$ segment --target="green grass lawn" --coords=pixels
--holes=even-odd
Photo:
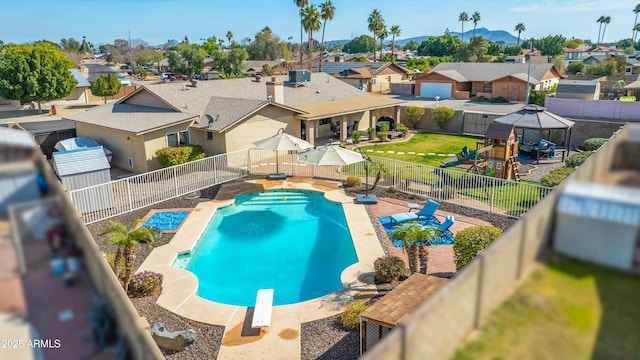
[[[640,295],[640,277],[634,276],[568,259],[560,258],[535,271],[516,291],[509,299],[490,315],[477,338],[459,349],[454,356],[455,360],[480,359],[640,359],[640,307],[636,304]]]
[[[390,158],[415,163],[433,166],[439,166],[445,158],[438,156],[420,156],[416,153],[428,153],[457,154],[465,145],[471,150],[476,150],[476,142],[483,139],[482,137],[476,137],[460,135],[451,135],[431,133],[416,133],[408,141],[396,143],[381,143],[376,145],[366,146],[362,146],[363,149],[372,149],[376,151],[385,151],[382,154],[369,152],[368,154],[380,157]],[[405,155],[397,155],[397,152],[405,152]],[[415,152],[416,155],[408,155],[407,152]],[[396,153],[390,154],[385,152],[391,150]]]

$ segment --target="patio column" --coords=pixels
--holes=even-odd
[[[401,110],[400,106],[395,106],[395,124],[397,124],[401,123]]]
[[[373,111],[369,111],[369,127],[375,128],[376,122],[376,116]]]
[[[315,121],[307,121],[306,124],[306,141],[312,144],[315,144]]]
[[[343,142],[346,140],[347,136],[347,125],[348,127],[347,120],[347,115],[343,115],[340,124],[341,122],[340,131],[340,141]]]

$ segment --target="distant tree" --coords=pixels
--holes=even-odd
[[[263,76],[273,76],[274,74],[274,72],[270,65],[265,63],[262,67],[261,74]]]
[[[369,16],[367,21],[368,23],[368,30],[373,33],[373,61],[376,62],[376,48],[375,44],[378,34],[383,28],[385,23],[383,17],[378,9],[374,9]]]
[[[606,32],[606,28],[609,23],[610,25],[611,19],[611,17],[610,16],[606,16],[603,21],[604,25],[602,33],[602,38],[601,38],[599,43],[604,41],[604,37]]]
[[[404,47],[404,50],[408,50],[413,51],[417,50],[420,45],[417,41],[411,40],[407,42]]]
[[[633,29],[635,31],[635,35],[633,39],[635,43],[636,40],[636,37],[637,35],[640,31],[640,23],[639,23],[635,25]],[[636,45],[635,47],[637,48],[638,46]]]
[[[512,56],[516,56],[521,54],[522,53],[522,49],[520,46],[516,45],[511,45],[513,46],[508,46],[504,47],[503,52],[505,55]]]
[[[84,53],[82,54],[88,53],[92,52],[91,51],[89,43],[86,40],[86,36],[83,35],[83,39],[79,49],[79,52]]]
[[[235,77],[242,77],[242,73],[245,65],[243,62],[249,58],[247,51],[243,47],[238,45],[235,42],[230,52],[226,52],[220,51],[214,54],[213,58],[215,66],[220,72],[226,74],[228,79],[231,74],[239,74]]]
[[[451,56],[457,53],[462,43],[461,39],[455,36],[449,35],[442,35],[440,36],[431,36],[426,40],[422,42],[417,50],[417,54],[421,56]]]
[[[91,84],[91,93],[96,96],[102,96],[106,105],[106,96],[112,96],[117,94],[121,91],[122,87],[120,82],[116,76],[112,72],[106,76],[102,75]]]
[[[475,31],[478,23],[481,19],[481,17],[480,13],[476,11],[476,12],[473,13],[471,17],[471,21],[473,22],[474,25],[472,38],[473,37],[475,37]]]
[[[253,42],[249,43],[246,48],[248,54],[248,58],[254,60],[273,60],[281,58],[288,58],[288,53],[287,46],[267,28],[265,28],[256,34]]]
[[[198,44],[189,44],[185,42],[178,46],[175,50],[168,52],[168,56],[169,66],[172,72],[186,75],[190,78],[201,72],[204,66],[204,55]]]
[[[395,40],[397,36],[400,36],[401,32],[399,25],[392,25],[390,28],[390,33],[392,37],[391,50],[392,56],[392,60],[395,64],[395,59],[393,56],[393,54],[395,50]]]
[[[560,55],[564,53],[564,49],[567,42],[566,38],[561,35],[549,35],[541,39],[534,41],[534,47],[540,49],[544,55],[549,56],[556,56]]]
[[[216,36],[211,36],[211,37],[204,39],[200,47],[207,55],[211,56],[215,53],[220,50],[220,45],[218,44]]]
[[[382,57],[381,61],[384,62],[393,62],[393,59],[391,54],[389,53],[385,53]]]
[[[623,39],[618,41],[616,44],[616,48],[623,49],[630,48],[628,47],[633,47],[634,43],[632,39],[630,38],[626,38],[628,39]]]
[[[358,57],[353,60],[355,62],[367,62],[370,60],[364,55],[362,55]]]
[[[580,45],[584,43],[584,42],[582,39],[574,38],[573,37],[567,41],[566,46],[566,47],[574,49],[577,49]]]
[[[309,4],[309,0],[294,0],[294,2],[299,9],[300,21],[300,36],[299,61],[302,62],[303,58],[302,52],[303,34],[303,9]]]
[[[160,66],[160,62],[162,61],[164,57],[163,53],[153,48],[149,47],[141,51],[138,57],[138,63],[141,64],[156,66],[158,72],[161,72]]]
[[[585,66],[585,64],[581,61],[571,62],[567,67],[567,73],[573,75],[577,74],[579,72],[584,72]]]
[[[380,45],[380,56],[382,59],[382,54],[384,50],[383,42],[388,36],[388,30],[386,26],[386,25],[381,28],[381,29],[378,36],[379,37]],[[380,59],[383,61],[385,60]]]
[[[456,60],[464,62],[488,62],[492,58],[488,54],[488,41],[478,36],[471,38],[470,43],[462,44],[460,47],[456,55]]]
[[[518,23],[513,30],[518,32],[518,36],[517,45],[520,45],[520,41],[521,33],[527,30],[524,24],[522,23]]]
[[[58,46],[49,42],[38,42],[34,44],[15,45],[11,44],[5,48],[0,61],[0,97],[11,100],[19,100],[23,102],[34,101],[38,102],[38,112],[41,113],[41,102],[59,99],[70,95],[78,83],[69,71],[73,64],[65,55]]]
[[[322,28],[321,53],[319,64],[319,72],[322,72],[322,62],[324,56],[325,46],[325,33],[326,25],[327,21],[333,20],[335,13],[335,8],[330,0],[326,0],[325,2],[320,5],[320,10],[321,18],[323,22]]]
[[[639,30],[637,29],[636,28],[638,24],[638,14],[640,14],[640,3],[638,3],[633,10],[633,13],[635,13],[634,25],[632,34],[632,38],[634,41],[635,43],[636,36]]]
[[[353,53],[368,52],[372,51],[375,45],[375,40],[371,37],[367,35],[362,35],[357,37],[346,43],[343,47],[343,51],[349,53]]]
[[[226,34],[226,37],[228,41],[229,46],[231,46],[231,42],[233,37],[233,33],[229,30]]]
[[[71,52],[80,52],[81,44],[76,39],[72,38],[64,38],[60,40],[60,45],[64,51]]]
[[[461,38],[462,42],[464,42],[464,23],[469,20],[468,14],[465,12],[461,12],[459,15],[458,21],[460,21],[462,25]]]
[[[302,20],[304,28],[308,35],[308,56],[309,62],[311,65],[312,57],[313,32],[318,31],[321,27],[321,15],[318,9],[315,5],[311,4],[304,8],[302,12],[303,19]]]

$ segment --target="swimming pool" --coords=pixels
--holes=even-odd
[[[195,274],[199,281],[198,295],[209,300],[232,305],[253,306],[258,289],[274,288],[274,305],[284,305],[313,299],[343,289],[340,277],[343,270],[358,261],[341,204],[327,201],[322,193],[297,190],[273,190],[263,192],[239,195],[232,205],[218,209],[213,216],[190,256],[179,256],[173,266],[181,267]]]

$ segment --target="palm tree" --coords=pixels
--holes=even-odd
[[[524,24],[522,23],[518,23],[515,27],[514,31],[516,31],[518,32],[518,36],[517,45],[519,46],[521,34],[522,32],[526,31],[526,28]]]
[[[633,41],[635,44],[636,38],[637,36],[640,31],[640,23],[638,23],[634,26],[633,31],[634,29],[634,36]]]
[[[431,242],[436,237],[438,230],[434,228],[422,226],[418,221],[407,221],[395,226],[393,230],[389,233],[390,238],[401,240],[403,243],[403,250],[406,251],[408,256],[410,273],[412,274],[418,272],[418,258],[420,261],[420,272],[426,275],[428,256],[428,251],[425,244],[427,240]]]
[[[395,63],[395,59],[393,55],[395,48],[395,38],[401,34],[401,30],[399,26],[400,25],[392,25],[390,28],[390,33],[392,36],[391,52],[392,56],[392,62]]]
[[[320,13],[315,5],[309,5],[303,9],[302,12],[303,19],[302,20],[302,24],[308,35],[308,60],[311,61],[312,59],[312,55],[313,31],[317,31],[321,28]]]
[[[462,42],[464,42],[464,22],[468,21],[469,19],[468,14],[465,12],[463,12],[459,14],[458,22],[459,20],[462,24],[462,28],[461,37]]]
[[[320,5],[321,17],[323,21],[322,37],[321,44],[322,42],[321,49],[321,54],[319,66],[319,72],[322,72],[322,62],[325,48],[324,43],[325,45],[325,34],[326,24],[327,20],[331,21],[334,17],[335,13],[335,8],[330,0],[326,0],[323,4]]]
[[[636,5],[633,11],[635,14],[634,26],[632,35],[632,39],[633,39],[635,43],[635,40],[638,30],[636,29],[638,22],[638,14],[640,14],[640,3]]]
[[[226,38],[227,36],[229,46],[231,46],[231,41],[233,37],[233,35],[231,31],[228,31],[226,35]]]
[[[473,34],[472,36],[475,37],[475,32],[477,25],[477,23],[481,20],[481,16],[480,15],[477,11],[473,13],[471,19],[473,22],[474,23]]]
[[[602,39],[601,37],[600,42],[602,42],[603,41],[606,30],[607,25],[610,24],[611,20],[611,18],[610,16],[606,16],[604,19],[603,24],[604,22],[604,27],[602,33]]]
[[[120,278],[119,269],[119,265],[123,255],[125,258],[125,272],[123,278],[125,292],[127,292],[130,279],[133,272],[133,268],[135,264],[136,253],[136,246],[145,241],[150,247],[152,242],[159,240],[156,234],[153,230],[147,228],[136,228],[137,221],[128,229],[125,224],[115,221],[110,221],[109,227],[99,234],[102,236],[106,236],[109,243],[117,247],[114,260],[114,271],[117,277]]]
[[[597,40],[597,45],[599,45],[600,41],[600,37],[601,33],[602,25],[605,21],[606,17],[604,16],[600,16],[596,22],[600,24],[599,27],[599,32]]]
[[[419,238],[418,245],[418,255],[420,266],[420,273],[427,274],[428,250],[426,246],[427,241],[431,243],[442,232],[438,229],[433,227],[426,226],[421,229],[419,233],[417,234]]]
[[[374,46],[373,53],[373,61],[376,62],[376,43],[377,35],[384,25],[384,20],[379,10],[378,9],[374,9],[368,18],[368,30],[373,33]]]
[[[382,62],[383,46],[383,40],[385,40],[388,36],[388,30],[386,26],[383,26],[379,32],[378,37],[380,41],[380,59]]]
[[[300,49],[299,47],[300,55],[300,60],[298,61],[302,62],[302,51],[303,33],[302,14],[302,10],[308,5],[309,1],[307,0],[293,0],[296,5],[300,10]]]

